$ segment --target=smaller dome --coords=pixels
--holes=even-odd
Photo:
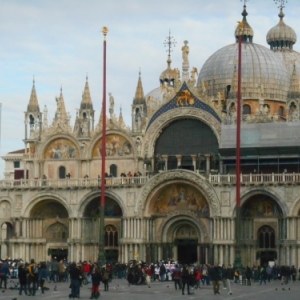
[[[168,64],[168,65],[167,69],[162,72],[160,76],[160,81],[161,85],[165,83],[167,83],[173,85],[176,77],[176,70],[171,68],[171,58],[169,54],[167,62]]]
[[[238,25],[235,31],[236,42],[237,41],[238,43],[238,38],[241,34],[243,37],[243,41],[246,42],[248,41],[251,42],[253,41],[254,32],[252,28],[247,21],[246,17],[248,14],[246,10],[246,6],[244,4],[244,8],[242,13],[243,19],[241,23],[242,23],[242,32],[240,32],[241,29]]]
[[[268,31],[266,38],[267,42],[270,46],[271,49],[293,49],[293,45],[295,44],[297,40],[297,36],[294,30],[289,26],[285,24],[283,20],[284,14],[281,7],[279,15],[278,13],[278,15],[280,19],[279,23]]]

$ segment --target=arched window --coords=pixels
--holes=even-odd
[[[258,230],[258,240],[259,248],[267,249],[271,248],[275,248],[275,232],[273,228],[269,226],[265,225]]]
[[[117,247],[118,245],[118,233],[116,227],[112,225],[109,225],[105,227],[105,247]]]
[[[59,169],[59,178],[62,179],[66,178],[66,168],[64,166],[60,166]]]
[[[110,165],[110,175],[114,175],[112,176],[117,177],[117,166],[115,164],[111,164],[113,165]]]
[[[243,104],[243,114],[251,114],[251,109],[250,105],[245,104],[244,106]]]

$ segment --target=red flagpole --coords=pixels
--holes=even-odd
[[[102,114],[102,139],[101,152],[102,164],[101,175],[100,204],[99,237],[99,246],[98,261],[99,267],[106,263],[105,252],[104,230],[105,224],[105,169],[106,147],[106,36],[109,28],[103,27],[102,31],[104,36],[103,49],[103,91]]]

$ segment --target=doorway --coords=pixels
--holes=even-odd
[[[68,249],[65,249],[59,248],[57,249],[48,249],[48,254],[50,251],[51,257],[51,259],[54,259],[58,261],[63,260],[67,260],[68,256]]]
[[[180,263],[185,264],[190,264],[198,261],[197,253],[197,239],[176,239],[175,242],[176,245],[177,243],[177,251],[178,255],[177,259]]]
[[[265,266],[269,265],[269,262],[274,262],[277,258],[277,252],[275,251],[260,251],[258,254],[258,255],[260,258],[260,264],[261,266]]]

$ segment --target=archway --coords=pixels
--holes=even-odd
[[[189,224],[183,224],[185,225],[178,224],[177,228],[174,231],[174,243],[177,247],[177,259],[180,263],[185,264],[189,264],[194,263],[198,261],[197,249],[198,239],[195,227]]]
[[[158,155],[174,156],[178,155],[182,156],[180,167],[189,170],[194,170],[193,161],[190,156],[199,153],[203,154],[218,153],[218,141],[216,136],[211,127],[199,120],[191,118],[174,120],[163,129],[155,144],[154,156],[155,158],[155,167],[157,164],[157,159]],[[177,163],[171,163],[168,167],[168,169],[177,168]]]
[[[47,254],[53,258],[58,259],[67,259],[68,255],[68,246],[67,241],[69,237],[69,217],[68,212],[64,206],[57,201],[50,199],[39,201],[31,210],[30,213],[30,218],[32,218],[33,231],[30,234],[32,238],[40,238],[42,237],[46,239],[46,244]],[[34,257],[36,250],[33,247],[31,254]],[[43,245],[38,246],[42,247]]]

